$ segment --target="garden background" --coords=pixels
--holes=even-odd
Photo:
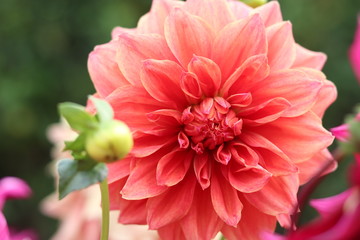
[[[51,161],[50,152],[51,146],[46,137],[46,130],[49,125],[58,121],[57,104],[64,101],[69,101],[85,104],[88,95],[94,92],[87,70],[87,57],[94,46],[109,41],[112,28],[116,26],[135,27],[139,17],[148,11],[151,4],[151,0],[80,0],[76,1],[66,0],[49,1],[43,0],[1,0],[0,7],[0,178],[6,176],[17,176],[27,181],[33,190],[33,196],[28,200],[15,200],[7,202],[4,213],[10,225],[22,228],[31,227],[37,231],[41,239],[49,239],[56,229],[56,221],[41,214],[39,210],[39,202],[54,190],[54,179],[46,172],[46,165]],[[292,22],[296,42],[314,51],[322,51],[328,55],[328,60],[323,70],[329,80],[333,81],[338,89],[338,99],[328,110],[324,119],[324,124],[327,129],[341,124],[346,114],[351,113],[356,103],[360,103],[360,89],[349,63],[348,56],[348,49],[353,39],[358,13],[360,14],[360,0],[279,0],[284,18]],[[340,193],[346,188],[346,169],[351,159],[346,159],[336,172],[327,177],[313,197],[323,197]],[[308,221],[315,213],[309,209],[304,216],[303,221]]]

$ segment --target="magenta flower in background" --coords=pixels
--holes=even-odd
[[[349,52],[350,62],[352,66],[354,72],[359,82],[360,82],[360,16],[359,14],[357,24],[357,28],[355,33],[354,40],[350,48]]]
[[[20,179],[15,177],[5,177],[0,180],[0,211],[2,210],[6,201],[10,199],[17,199],[28,198],[31,194],[31,190],[27,184],[27,183]],[[3,240],[20,240],[24,239],[33,240],[37,239],[37,237],[33,230],[29,230],[15,231],[9,230],[5,217],[2,212],[0,212],[0,239]]]
[[[326,240],[355,240],[360,239],[360,226],[359,222],[360,216],[360,154],[355,154],[355,163],[350,169],[350,181],[351,187],[347,190],[337,195],[321,199],[313,200],[309,203],[313,207],[320,213],[320,216],[311,222],[301,227],[296,231],[291,233],[286,236],[282,236],[270,233],[263,233],[263,240]]]
[[[322,127],[321,119],[326,109],[336,99],[336,88],[320,71],[326,59],[324,54],[310,51],[296,44],[293,38],[291,22],[283,21],[278,2],[274,1],[254,9],[238,1],[214,0],[190,0],[186,1],[154,0],[151,11],[141,18],[136,29],[114,28],[111,42],[96,47],[89,57],[88,66],[91,77],[97,91],[97,96],[109,102],[115,110],[115,117],[128,125],[133,132],[134,146],[130,156],[109,166],[111,209],[120,211],[119,222],[126,224],[148,224],[151,229],[157,229],[162,239],[211,239],[220,231],[229,239],[259,239],[259,233],[265,230],[274,231],[277,219],[284,226],[289,225],[289,217],[297,203],[296,195],[299,186],[305,183],[325,164],[333,159],[326,148],[334,141],[332,135]],[[327,172],[334,170],[337,166],[334,162]]]

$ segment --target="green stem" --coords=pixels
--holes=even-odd
[[[101,196],[102,216],[102,221],[101,236],[101,240],[108,240],[109,230],[109,193],[108,189],[107,178],[100,183]]]

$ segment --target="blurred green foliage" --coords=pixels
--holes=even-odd
[[[149,10],[151,4],[151,0],[107,0],[103,1],[89,0],[72,1],[68,0],[47,1],[43,0],[1,0],[0,6],[0,177],[8,175],[21,177],[29,183],[34,192],[33,197],[25,201],[12,201],[6,205],[6,215],[10,223],[18,227],[31,227],[37,230],[42,239],[48,239],[56,228],[55,221],[40,214],[38,206],[39,202],[54,189],[53,179],[46,173],[45,167],[50,161],[49,151],[51,146],[47,141],[45,133],[48,125],[59,120],[56,104],[63,101],[71,101],[85,104],[87,95],[95,92],[86,69],[87,57],[94,46],[109,41],[112,28],[119,25],[125,27],[134,27],[139,17]],[[328,56],[328,62],[323,70],[329,79],[334,81],[338,88],[339,98],[326,114],[324,121],[325,126],[329,128],[340,124],[347,113],[351,112],[354,105],[360,101],[360,90],[349,64],[348,57],[348,49],[352,41],[356,24],[356,16],[360,9],[360,0],[279,0],[282,7],[284,19],[291,20],[296,41],[309,49],[325,52]],[[341,192],[346,186],[346,166],[350,159],[328,178],[314,196],[322,197]]]

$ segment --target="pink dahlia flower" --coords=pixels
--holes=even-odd
[[[58,230],[51,238],[51,240],[99,240],[101,232],[101,196],[99,186],[94,185],[85,189],[78,191],[72,193],[62,200],[58,200],[57,194],[52,194],[42,201],[41,208],[42,212],[46,215],[59,219],[60,223]],[[54,166],[58,160],[71,157],[70,153],[62,150],[65,148],[64,141],[71,141],[75,139],[77,135],[63,119],[62,122],[51,125],[47,131],[48,139],[53,143],[52,156],[54,160],[50,166],[50,171],[57,179],[57,174]],[[156,231],[150,231],[146,226],[130,225],[126,226],[117,223],[118,212],[112,212],[110,216],[110,223],[109,240],[156,240],[159,238]]]
[[[360,14],[358,17],[357,27],[353,43],[350,48],[349,54],[350,60],[350,62],[352,66],[356,76],[359,82],[360,82]]]
[[[190,0],[186,1],[154,0],[150,11],[139,20],[137,29],[114,28],[111,42],[96,47],[89,57],[88,66],[91,77],[97,91],[97,96],[109,102],[115,110],[115,117],[125,122],[133,131],[134,147],[130,155],[121,161],[108,165],[111,200],[111,208],[120,210],[119,222],[126,224],[148,224],[151,229],[157,229],[162,239],[211,239],[220,231],[229,239],[258,239],[261,231],[273,231],[277,219],[284,225],[288,225],[289,216],[297,202],[296,196],[299,186],[307,182],[331,157],[326,148],[333,142],[333,136],[322,127],[321,119],[326,109],[336,99],[336,89],[320,70],[327,57],[323,54],[310,51],[296,44],[293,38],[291,22],[283,21],[278,2],[274,1],[254,9],[238,1],[214,0]],[[336,167],[335,161],[328,173]]]
[[[2,212],[6,200],[11,199],[19,199],[26,198],[30,197],[31,193],[31,189],[26,182],[18,178],[14,177],[5,177],[0,180],[0,240],[19,240],[21,239],[36,240],[37,238],[36,234],[31,230],[13,231],[9,230],[6,220]]]

